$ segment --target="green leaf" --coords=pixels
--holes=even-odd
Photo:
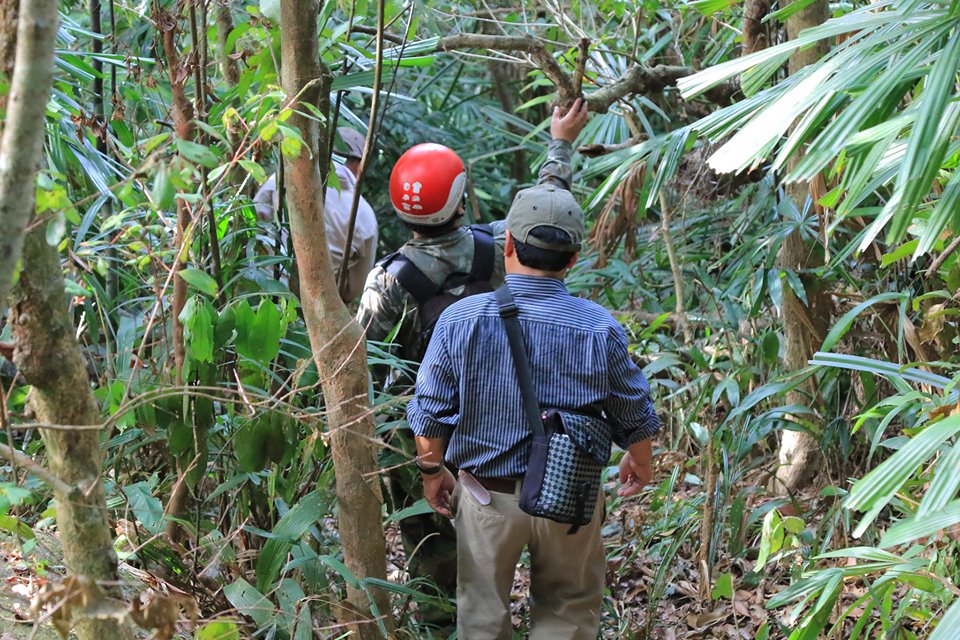
[[[177,271],[178,276],[190,285],[200,291],[212,297],[216,297],[218,291],[218,287],[214,278],[208,274],[200,270],[193,268],[188,268]]]
[[[762,341],[762,346],[763,360],[768,366],[772,366],[776,365],[779,359],[780,342],[777,333],[772,330],[768,330],[764,335]]]
[[[150,195],[151,202],[155,210],[162,211],[169,211],[173,205],[176,193],[168,172],[167,167],[163,166],[158,169],[155,176]]]
[[[266,416],[261,414],[250,420],[236,431],[233,443],[234,453],[238,461],[241,470],[251,474],[262,470],[266,464],[267,458],[267,442],[269,427]]]
[[[20,518],[8,515],[0,515],[0,530],[6,531],[23,540],[28,541],[35,539],[35,534],[30,526]]]
[[[216,313],[209,301],[193,295],[186,303],[178,317],[184,328],[184,342],[191,360],[198,362],[212,362],[214,351],[214,320]]]
[[[250,175],[258,184],[263,184],[267,179],[266,172],[260,164],[248,159],[241,159],[239,163]]]
[[[917,518],[921,519],[937,512],[946,507],[957,494],[960,487],[960,443],[954,445],[946,455],[938,461],[935,475],[923,497],[917,511]]]
[[[206,624],[195,632],[195,640],[240,640],[240,635],[239,628],[234,622],[214,621]]]
[[[287,555],[293,543],[298,541],[327,511],[327,502],[318,490],[306,495],[279,520],[272,532],[275,537],[268,540],[260,553],[256,570],[258,587],[266,591],[273,583],[287,559]]]
[[[960,500],[955,500],[939,511],[923,516],[917,514],[899,521],[885,531],[879,543],[881,547],[887,548],[909,543],[920,538],[932,536],[948,528],[960,523]],[[953,475],[959,475],[955,467],[950,470]]]
[[[893,251],[883,255],[881,259],[881,267],[885,267],[909,256],[915,251],[920,241],[915,239],[903,244]]]
[[[782,545],[782,524],[780,516],[776,510],[772,508],[765,516],[763,521],[760,546],[757,560],[754,571],[760,572],[770,556],[777,553],[780,549]]]
[[[927,221],[916,248],[915,258],[925,254],[932,250],[942,233],[949,223],[955,219],[956,213],[960,208],[960,170],[955,170],[947,183]]]
[[[738,0],[695,0],[687,5],[703,15],[708,16],[726,10],[738,2]]]
[[[793,516],[788,516],[783,518],[782,523],[785,530],[790,533],[798,536],[802,534],[805,528],[805,523],[801,518]]]
[[[236,319],[236,312],[232,305],[227,305],[220,313],[217,320],[214,332],[214,343],[217,348],[222,348],[228,345],[233,339],[235,335]]]
[[[280,347],[280,340],[286,332],[286,319],[282,316],[275,303],[268,299],[263,299],[255,314],[245,300],[235,306],[236,328],[237,333],[236,344],[237,351],[240,355],[262,363],[270,363],[278,355]]]
[[[190,141],[177,138],[176,144],[181,155],[191,161],[211,169],[217,167],[219,163],[217,156],[206,146]]]
[[[884,376],[893,381],[904,380],[930,385],[939,389],[945,389],[952,383],[949,378],[915,368],[901,366],[890,362],[857,356],[824,352],[820,351],[814,354],[814,358],[810,361],[810,365],[834,367],[867,372]]]
[[[275,615],[275,607],[264,595],[244,579],[241,578],[224,587],[223,592],[228,601],[242,614],[251,618],[259,627],[264,627],[272,623]]]
[[[45,231],[45,238],[48,245],[52,247],[58,246],[66,233],[66,217],[63,210],[57,210],[54,215],[47,223]]]
[[[768,14],[762,20],[763,23],[773,20],[784,22],[790,17],[812,4],[816,0],[795,0],[783,8]]]
[[[122,490],[126,496],[130,508],[137,519],[151,535],[158,535],[163,527],[164,514],[163,507],[159,499],[152,495],[152,486],[145,480],[131,485],[124,486]]]
[[[287,137],[285,136],[281,143],[281,152],[284,157],[290,159],[296,159],[300,154],[303,145],[302,144],[301,140],[293,137]]]
[[[279,123],[275,120],[270,120],[262,127],[260,134],[261,139],[268,142],[272,140],[279,130]]]
[[[907,152],[897,181],[901,194],[899,206],[903,207],[896,216],[890,230],[890,238],[896,240],[902,236],[912,219],[914,209],[929,190],[938,173],[950,142],[960,121],[960,104],[954,101],[953,95],[957,70],[960,66],[960,38],[955,31],[949,38],[926,77],[924,88],[918,99],[921,104],[917,119],[908,139]]]
[[[386,523],[397,522],[404,519],[416,516],[433,513],[433,510],[427,502],[425,498],[421,498],[412,505],[390,514],[385,521]]]
[[[861,312],[877,303],[889,301],[898,301],[906,299],[907,294],[902,292],[886,292],[872,297],[865,301],[860,303],[844,314],[833,326],[825,339],[820,351],[830,351],[840,339],[851,327],[855,319],[859,316]]]
[[[715,585],[711,593],[711,599],[716,600],[723,598],[730,600],[733,598],[734,591],[733,582],[733,575],[730,573],[725,573],[717,578]]]
[[[854,484],[849,493],[845,502],[846,507],[860,511],[870,510],[853,533],[858,538],[879,514],[879,510],[889,502],[900,488],[916,471],[919,466],[931,458],[947,440],[960,432],[960,413],[929,425],[911,439],[893,455]]]

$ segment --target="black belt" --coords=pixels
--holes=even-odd
[[[517,487],[521,480],[516,478],[484,478],[476,477],[476,480],[487,490],[499,493],[505,493],[512,494],[516,492]]]

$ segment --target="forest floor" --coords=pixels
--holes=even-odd
[[[733,588],[730,596],[702,601],[698,592],[700,574],[696,560],[698,543],[696,534],[683,545],[669,572],[664,595],[651,611],[648,598],[655,590],[662,559],[638,550],[635,541],[641,537],[640,530],[654,515],[649,504],[649,495],[639,500],[622,501],[607,513],[603,532],[607,555],[607,587],[601,631],[603,639],[646,638],[653,640],[703,639],[753,640],[764,623],[775,627],[771,620],[773,615],[764,605],[769,596],[788,585],[788,574],[762,580],[758,587]],[[511,597],[515,638],[523,638],[528,618],[529,560],[525,552],[517,572]],[[387,528],[388,562],[394,580],[406,580],[405,557],[397,525]],[[742,560],[723,559],[717,564],[729,572],[742,575],[752,571],[753,563]],[[701,490],[692,484],[673,497],[676,501],[691,498]],[[666,530],[659,535],[667,542],[674,531]],[[652,614],[653,623],[647,628],[648,611]],[[612,483],[607,488],[608,496],[615,488]]]
[[[58,576],[64,572],[61,544],[57,536],[35,530],[37,544],[30,553],[24,556],[20,543],[14,536],[4,533],[0,538],[0,640],[59,640],[60,637],[51,624],[34,625],[31,620],[30,604],[37,591],[46,584],[50,573]]]
[[[764,607],[769,598],[789,584],[790,569],[769,562],[767,574],[754,574],[751,561],[724,557],[726,544],[721,544],[714,572],[714,582],[721,573],[733,576],[728,593],[713,593],[704,599],[699,592],[700,574],[696,559],[699,540],[695,526],[672,561],[667,561],[667,574],[660,573],[666,559],[650,549],[664,550],[679,531],[661,527],[649,493],[638,499],[614,502],[603,527],[608,569],[602,628],[603,638],[648,638],[652,640],[752,639],[762,635],[765,622],[771,639],[782,637],[776,620],[786,618],[787,610],[770,611]],[[35,631],[31,622],[30,601],[45,583],[64,572],[60,542],[51,532],[37,530],[37,545],[25,558],[19,542],[12,536],[0,537],[0,640],[52,640],[59,637],[48,622]],[[163,580],[152,573],[121,563],[125,597],[128,601],[147,589],[166,591]],[[522,638],[528,615],[529,562],[522,562],[513,589],[513,615],[517,636]],[[396,524],[387,528],[388,560],[393,580],[405,580],[405,559]],[[676,503],[694,499],[700,489],[694,484],[681,484],[671,499]],[[176,635],[186,638],[192,637],[191,625],[183,619]],[[814,511],[818,503],[813,495],[803,502]],[[651,607],[650,597],[658,591],[664,595]],[[217,612],[203,611],[204,618],[216,616]],[[652,540],[649,532],[652,525],[656,531]],[[643,535],[649,538],[642,546]]]

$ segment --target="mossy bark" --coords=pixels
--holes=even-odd
[[[24,243],[22,273],[11,297],[10,320],[16,345],[14,360],[25,380],[31,385],[29,404],[38,422],[56,425],[93,425],[100,422],[99,408],[92,394],[85,364],[68,311],[62,273],[56,249],[47,243],[42,225],[28,233]],[[99,581],[117,582],[117,561],[108,519],[102,477],[102,454],[99,430],[77,430],[42,430],[50,470],[73,489],[68,494],[56,493],[56,518],[68,573]],[[133,637],[130,629],[114,620],[81,620],[76,630],[79,640],[98,640]]]
[[[43,146],[45,110],[36,106],[46,104],[49,97],[53,74],[53,58],[58,19],[58,3],[54,0],[22,0],[17,7],[16,0],[0,0],[4,3],[0,15],[5,21],[1,34],[6,38],[15,29],[11,21],[16,19],[16,47],[5,42],[0,49],[6,57],[0,63],[5,74],[12,68],[2,136],[0,140],[0,230],[0,310],[1,314],[9,292],[15,268],[19,259],[26,227],[33,209],[34,186]]]
[[[382,496],[380,490],[372,413],[369,403],[365,339],[362,331],[340,298],[325,238],[323,190],[317,150],[327,148],[328,131],[314,119],[303,116],[310,110],[292,105],[295,109],[286,124],[298,128],[305,143],[298,156],[284,158],[286,193],[293,244],[299,273],[300,297],[315,361],[320,372],[336,477],[336,491],[339,504],[339,532],[346,565],[357,578],[371,577],[386,578],[385,540],[381,523]],[[283,87],[289,99],[315,105],[323,114],[329,111],[328,99],[331,75],[319,61],[316,26],[319,4],[313,0],[281,0],[281,42]],[[347,585],[347,599],[337,612],[342,622],[348,622],[359,638],[370,639],[382,637],[371,617],[371,602],[365,591]],[[374,590],[375,601],[387,629],[392,628],[388,595],[381,590]]]

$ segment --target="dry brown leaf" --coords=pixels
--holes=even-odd
[[[747,604],[744,600],[736,599],[733,604],[735,610],[737,614],[748,618],[750,614],[750,610]]]
[[[149,589],[142,595],[140,600],[135,600],[131,603],[130,616],[138,626],[146,630],[155,630],[154,637],[158,640],[170,640],[174,634],[182,611],[190,620],[191,624],[195,627],[199,613],[199,608],[194,598],[184,593],[163,593]]]
[[[703,612],[699,614],[691,614],[687,616],[687,623],[694,631],[704,631],[710,627],[724,620],[730,615],[731,611],[722,609],[714,609],[716,610]]]

